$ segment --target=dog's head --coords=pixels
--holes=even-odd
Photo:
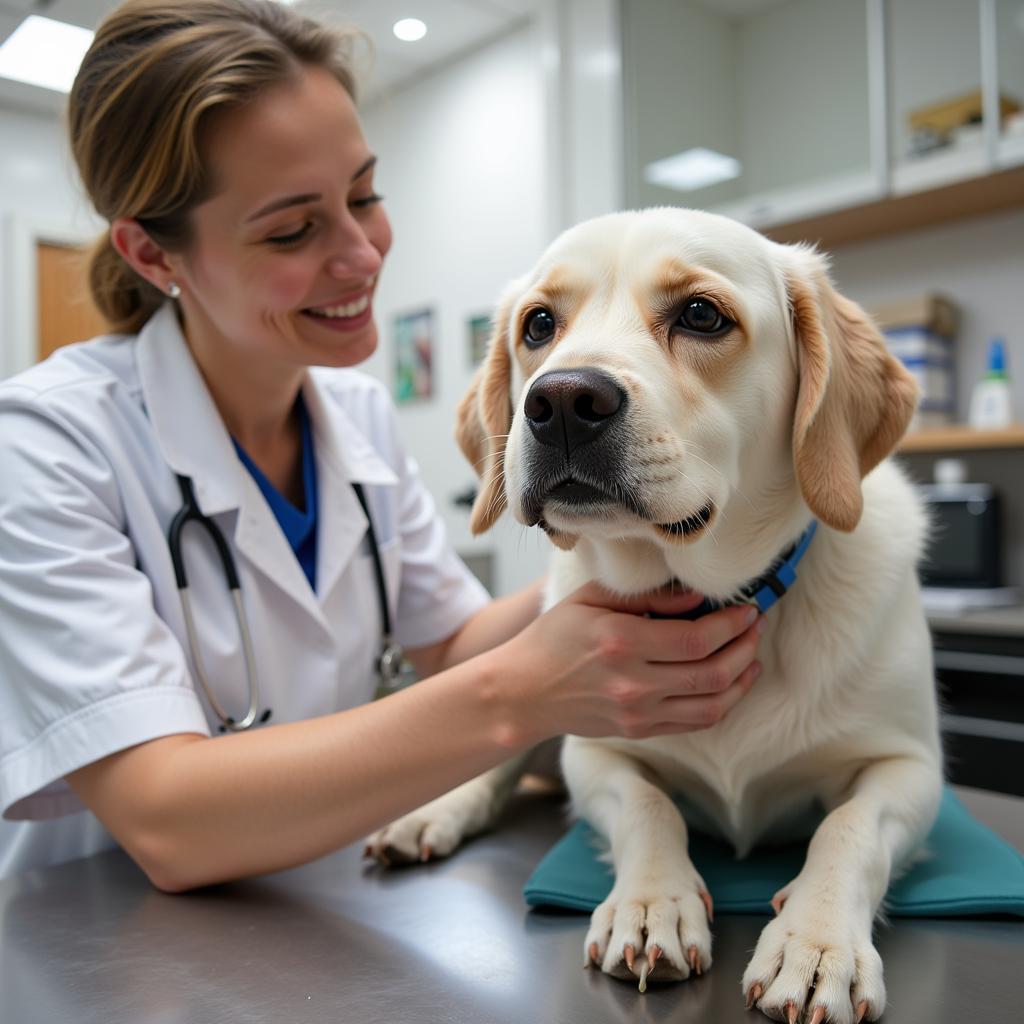
[[[645,539],[664,548],[699,548],[736,531],[791,534],[811,513],[830,527],[851,532],[862,515],[861,479],[893,449],[909,422],[917,399],[913,379],[890,353],[863,310],[833,290],[824,258],[806,246],[782,246],[729,219],[691,210],[658,209],[600,217],[569,230],[553,243],[532,272],[510,285],[499,304],[489,354],[458,409],[457,439],[483,479],[470,524],[475,534],[488,529],[507,505],[520,523],[542,526],[557,545],[570,548],[578,537]]]

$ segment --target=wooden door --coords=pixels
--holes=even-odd
[[[38,359],[43,360],[57,348],[67,343],[84,340],[109,332],[109,326],[92,302],[87,282],[88,248],[39,242],[37,248],[38,338]]]

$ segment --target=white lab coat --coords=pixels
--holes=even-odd
[[[317,594],[313,591],[258,487],[240,461],[167,304],[136,337],[108,336],[60,350],[51,359],[0,384],[0,810],[0,875],[93,852],[114,844],[62,779],[69,772],[131,745],[178,732],[217,734],[218,723],[194,677],[166,536],[168,524],[182,502],[175,472],[192,477],[200,509],[218,524],[234,553],[254,645],[262,707],[272,709],[271,725],[356,707],[372,698],[381,632],[379,600],[363,514],[351,484],[363,482],[379,540],[396,639],[407,648],[432,644],[454,633],[489,598],[448,545],[434,505],[399,443],[393,406],[382,385],[354,370],[311,370],[303,392],[313,426],[319,488]],[[190,526],[183,541],[197,632],[206,673],[227,713],[240,717],[248,706],[248,687],[236,618],[219,560],[200,528]]]

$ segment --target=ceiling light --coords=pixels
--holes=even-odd
[[[738,160],[720,153],[703,148],[692,148],[678,154],[648,164],[644,170],[644,179],[649,183],[681,191],[691,191],[736,178],[741,174],[741,165]]]
[[[80,64],[93,39],[93,33],[84,28],[32,14],[25,19],[0,47],[0,76],[57,91],[69,93]]]
[[[419,19],[413,18],[400,19],[393,27],[393,32],[396,37],[403,41],[417,41],[423,38],[427,31],[427,27],[424,22]]]

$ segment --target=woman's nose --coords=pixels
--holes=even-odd
[[[335,250],[328,260],[328,269],[331,275],[339,279],[344,279],[356,277],[368,279],[375,277],[379,273],[383,260],[383,253],[355,218],[349,218],[338,232]]]

